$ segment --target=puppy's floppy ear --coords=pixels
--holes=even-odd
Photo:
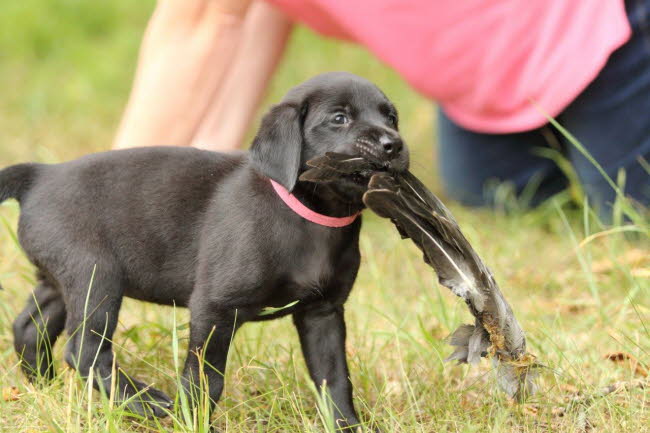
[[[261,173],[282,185],[289,191],[293,189],[297,180],[301,164],[303,140],[302,128],[303,110],[298,105],[290,103],[281,103],[273,107],[264,117],[257,135],[254,140],[250,150],[253,164]]]

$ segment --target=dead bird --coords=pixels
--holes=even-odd
[[[323,183],[331,182],[342,177],[368,178],[368,188],[363,197],[364,204],[378,215],[391,220],[403,238],[409,238],[424,252],[424,261],[434,269],[439,278],[440,284],[448,288],[456,295],[464,299],[475,319],[475,323],[463,325],[451,334],[448,342],[456,348],[446,360],[455,360],[461,363],[477,363],[481,357],[491,356],[497,369],[498,383],[509,396],[519,400],[534,392],[533,369],[536,365],[534,356],[527,352],[525,334],[500,290],[491,272],[474,250],[463,234],[451,213],[437,197],[422,184],[410,171],[392,172],[379,163],[362,155],[355,156],[328,153],[307,162],[312,168],[301,175],[302,180]]]

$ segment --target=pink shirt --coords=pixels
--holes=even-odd
[[[529,130],[543,125],[547,121],[532,101],[552,116],[556,116],[582,92],[604,66],[611,53],[629,39],[631,32],[625,11],[624,0],[268,0],[293,18],[306,24],[322,34],[352,41],[364,45],[382,60],[397,70],[415,89],[439,102],[449,116],[462,126],[478,132],[505,133]]]

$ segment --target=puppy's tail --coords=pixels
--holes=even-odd
[[[28,191],[35,177],[40,164],[32,163],[24,163],[10,166],[0,171],[0,203],[10,198],[14,198],[20,201],[24,193]]]
[[[10,198],[14,198],[20,201],[23,195],[30,187],[36,175],[38,164],[32,163],[24,163],[10,166],[0,171],[0,203]],[[1,284],[0,286],[0,290],[4,290]]]

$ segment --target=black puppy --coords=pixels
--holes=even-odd
[[[185,391],[199,383],[199,366],[204,360],[210,399],[215,403],[221,395],[228,348],[233,331],[247,321],[263,320],[292,314],[310,373],[318,388],[325,380],[343,426],[359,424],[352,402],[352,391],[345,355],[345,328],[343,307],[354,282],[360,262],[358,243],[360,217],[344,227],[327,227],[300,217],[275,191],[283,187],[306,207],[328,217],[346,217],[361,211],[366,179],[349,177],[324,186],[298,180],[307,160],[331,152],[365,156],[396,172],[408,168],[408,153],[397,131],[397,111],[383,93],[370,82],[348,73],[325,73],[297,86],[265,116],[249,153],[223,154],[187,148],[141,148],[88,155],[77,160],[56,165],[18,164],[0,171],[0,201],[13,197],[22,205],[17,235],[25,252],[36,268],[39,282],[14,325],[15,348],[28,375],[54,376],[50,347],[65,327],[71,337],[66,349],[66,361],[86,377],[92,368],[96,387],[101,380],[104,389],[110,389],[113,358],[111,342],[123,296],[161,304],[189,307],[191,314],[189,350],[183,373]],[[137,413],[161,416],[172,401],[165,394],[131,378],[118,369],[118,396],[125,400],[141,392],[143,397],[131,399],[128,407]],[[264,307],[281,307],[297,301],[294,305],[270,315],[259,316]]]

